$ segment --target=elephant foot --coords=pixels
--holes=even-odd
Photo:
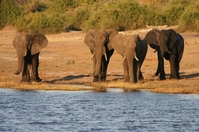
[[[159,74],[159,72],[157,72],[156,71],[155,76],[158,76]]]
[[[24,77],[23,77],[20,82],[30,82],[30,78]]]
[[[14,72],[14,75],[19,75],[20,73],[21,72],[18,71]]]
[[[98,78],[100,77],[97,76],[93,77],[93,82],[105,82],[106,81],[106,77],[104,77],[100,79]]]
[[[37,77],[33,77],[32,76],[31,81],[36,82],[41,82],[43,80],[41,78]]]
[[[163,77],[160,76],[159,80],[167,80],[165,79],[167,78]]]
[[[178,77],[176,77],[171,75],[170,78],[171,79],[177,79],[177,80],[182,78]]]
[[[124,82],[129,82],[130,81],[130,77],[128,76],[124,76]]]
[[[98,82],[98,77],[93,77],[93,82]]]

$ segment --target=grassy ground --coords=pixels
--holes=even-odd
[[[12,41],[14,37],[17,33],[12,27],[6,27],[0,31],[0,88],[8,88],[22,90],[65,90],[69,91],[84,90],[91,90],[97,92],[105,92],[107,88],[122,88],[125,92],[130,91],[138,91],[142,89],[154,92],[166,93],[183,94],[199,94],[199,58],[198,60],[199,52],[199,34],[194,32],[186,32],[181,34],[185,40],[185,49],[184,53],[183,58],[180,65],[181,67],[180,72],[181,80],[172,80],[168,79],[170,71],[169,62],[165,61],[166,81],[159,81],[157,76],[154,76],[157,66],[157,60],[156,55],[150,47],[149,47],[147,55],[143,65],[142,70],[145,80],[136,84],[124,83],[123,80],[122,57],[115,52],[112,57],[109,65],[107,79],[107,83],[92,83],[92,61],[89,60],[91,56],[90,52],[86,45],[82,42],[85,34],[86,33],[73,31],[65,33],[55,34],[50,34],[46,35],[49,41],[49,45],[41,51],[40,56],[40,61],[39,74],[43,81],[39,83],[20,83],[21,75],[17,76],[13,74],[17,67],[17,58],[14,58],[16,52],[12,45]],[[152,28],[148,27],[147,29],[127,31],[121,33],[128,34],[139,34],[143,38],[147,32]],[[157,28],[167,28],[166,26]]]

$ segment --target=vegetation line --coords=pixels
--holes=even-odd
[[[15,27],[18,31],[23,31],[46,33],[54,33],[66,31],[71,30],[82,30],[84,31],[93,28],[103,29],[112,28],[119,30],[131,30],[139,28],[143,28],[149,25],[157,26],[166,25],[170,26],[175,25],[179,25],[179,31],[187,31],[185,30],[195,31],[199,32],[199,0],[141,0],[143,1],[137,0],[94,0],[44,0],[0,0],[0,29],[7,25],[11,25]]]

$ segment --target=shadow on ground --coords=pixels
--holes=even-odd
[[[185,73],[184,71],[182,74],[181,72],[181,78],[195,78],[199,76],[199,73],[186,74]],[[183,75],[184,74],[186,75]]]
[[[68,81],[76,79],[78,79],[86,77],[90,77],[90,75],[67,75],[67,76],[60,78],[52,80],[51,82],[62,81]]]

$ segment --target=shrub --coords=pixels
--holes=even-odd
[[[73,30],[81,30],[82,27],[83,29],[83,23],[87,20],[88,20],[90,13],[89,14],[89,9],[86,7],[82,8],[84,7],[80,7],[78,8],[74,11],[75,12],[71,14],[73,15],[68,18],[69,20],[70,18],[71,22],[70,26],[69,28]]]
[[[199,3],[197,4],[193,4],[191,5],[187,8],[186,9],[181,16],[179,20],[179,30],[182,31],[188,30],[193,31],[199,31]]]
[[[17,7],[13,1],[14,0],[1,0],[0,3],[0,29],[4,27],[6,25],[14,25],[14,22],[18,15],[19,17],[21,10]]]
[[[10,24],[14,26],[20,31],[38,32],[51,33],[55,33],[65,31],[68,29],[77,30],[87,30],[91,28],[99,29],[103,29],[112,28],[119,30],[130,30],[144,27],[147,25],[152,25],[156,26],[163,25],[179,25],[181,31],[190,30],[199,31],[199,0],[135,0],[108,0],[104,1],[100,0],[45,0],[43,3],[38,0],[34,0],[32,3],[31,0],[24,0],[23,4],[21,4],[16,0],[1,0],[0,3],[0,29],[7,24]]]
[[[186,8],[188,6],[192,3],[191,2],[187,0],[172,0],[167,6],[163,13],[163,15],[164,15],[166,19],[167,25],[178,25],[179,20],[181,16]]]

